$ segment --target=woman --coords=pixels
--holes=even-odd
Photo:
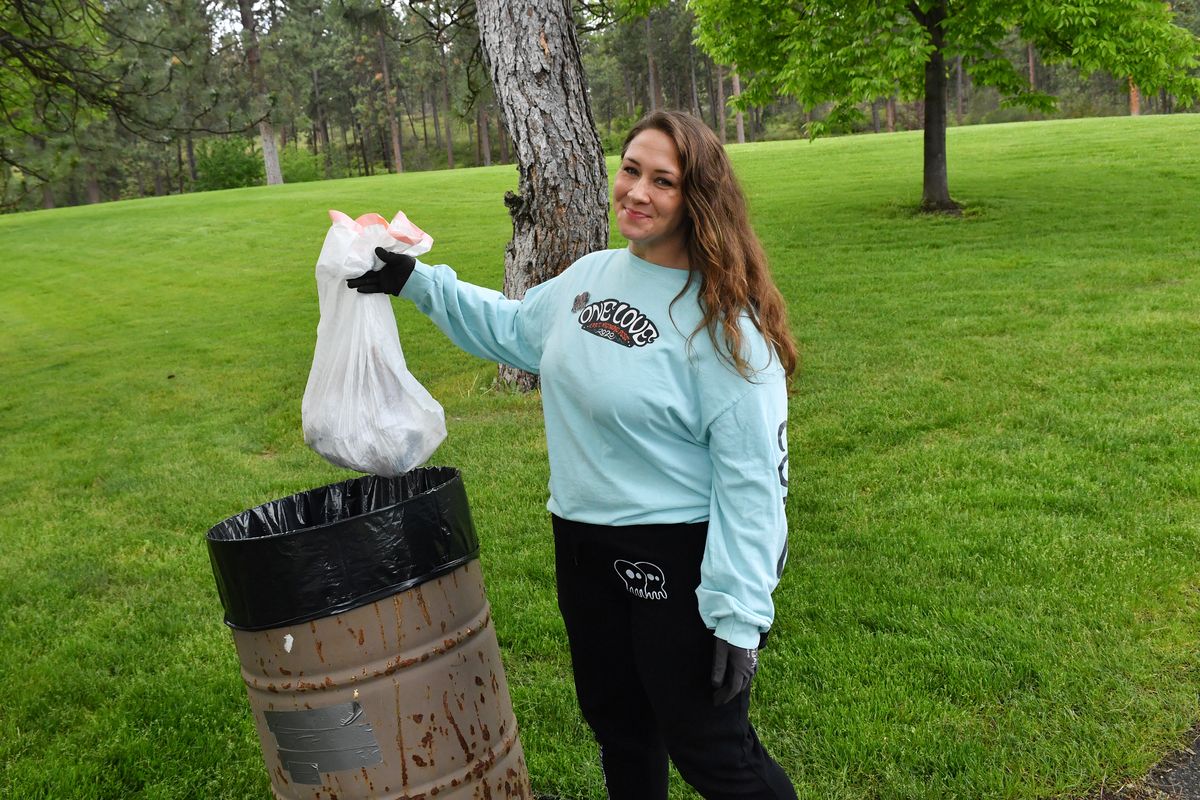
[[[772,594],[786,558],[786,381],[797,361],[782,297],[773,283],[726,154],[714,134],[694,116],[660,111],[641,120],[626,137],[613,195],[617,224],[629,248],[591,253],[517,300],[458,281],[450,267],[432,267],[380,250],[383,267],[347,282],[361,292],[385,291],[412,299],[454,342],[470,353],[540,374],[550,466],[550,493],[559,605],[567,628],[579,705],[598,742],[609,798],[667,798],[668,758],[705,798],[795,798],[794,790],[781,768],[763,750],[746,716],[758,648],[773,620]]]

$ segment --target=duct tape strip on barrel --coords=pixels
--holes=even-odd
[[[436,578],[477,557],[478,542],[459,470],[445,467],[427,467],[393,478],[365,476],[303,492],[244,511],[214,526],[207,534],[208,548],[227,625],[240,630],[260,630],[305,622],[350,610]]]

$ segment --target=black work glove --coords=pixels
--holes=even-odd
[[[376,255],[384,264],[379,270],[372,270],[347,280],[347,286],[361,293],[378,293],[383,292],[394,295],[398,295],[415,268],[415,260],[407,255],[389,252],[378,246],[375,250]]]
[[[714,651],[711,678],[711,685],[714,690],[713,697],[714,706],[723,705],[749,688],[758,666],[758,650],[736,647],[719,638],[714,637]]]

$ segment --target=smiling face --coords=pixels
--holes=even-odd
[[[614,185],[614,204],[619,232],[630,242],[631,252],[644,259],[668,267],[687,268],[687,215],[682,186],[683,173],[677,148],[670,136],[656,129],[646,129],[632,139],[625,150]]]

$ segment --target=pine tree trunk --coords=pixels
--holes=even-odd
[[[409,122],[410,128],[414,142],[419,138],[415,125],[412,112],[407,99],[407,95],[403,89],[403,84],[398,84],[397,89],[400,99],[401,104],[404,109],[404,113]]]
[[[695,48],[689,39],[688,51],[690,76],[690,103],[691,113],[699,119],[703,119],[700,107],[695,62]]]
[[[924,147],[924,175],[921,209],[928,212],[960,214],[961,208],[949,195],[946,144],[947,100],[946,90],[947,74],[944,56],[944,34],[942,27],[947,15],[946,0],[937,0],[928,12],[919,12],[917,17],[929,32],[934,49],[925,65],[925,99],[923,109]]]
[[[711,120],[710,124],[712,129],[716,131],[718,127],[717,94],[715,87],[714,74],[714,70],[715,64],[705,56],[706,67],[706,82],[707,96],[710,115]]]
[[[388,117],[393,170],[397,173],[403,173],[403,162],[401,136],[401,132],[397,115],[397,105],[395,95],[392,86],[386,51],[386,42],[382,29],[377,34],[378,43],[380,54],[380,64],[383,78],[385,98],[385,105]]]
[[[447,161],[447,165],[450,170],[455,167],[453,137],[453,115],[450,91],[450,79],[447,55],[443,49],[441,54],[443,98],[445,103],[445,122]]]
[[[653,112],[658,110],[664,106],[661,78],[654,55],[651,18],[647,16],[644,21],[647,62],[647,78],[649,111]]]
[[[260,51],[257,33],[257,24],[253,9],[253,0],[237,0],[243,29],[243,43],[250,82],[257,99],[264,107],[269,109],[269,101],[260,68]],[[283,180],[269,110],[259,124],[267,185],[283,184]]]
[[[429,93],[430,105],[433,121],[435,140],[435,146],[439,149],[442,145],[442,140],[438,109],[439,99],[432,88]],[[428,147],[428,141],[426,137],[426,147]]]
[[[505,201],[513,220],[513,237],[505,251],[505,295],[520,299],[528,289],[554,276],[583,255],[607,247],[609,233],[606,167],[589,103],[569,0],[477,0],[477,20],[495,93],[516,148],[519,174],[518,194],[506,193]],[[499,379],[527,391],[537,386],[536,376],[501,366]]]
[[[375,122],[377,118],[376,107],[374,99],[374,89],[369,85],[364,93],[365,109],[366,117],[361,123],[361,132],[364,154],[364,162],[367,175],[373,175],[375,159],[375,146],[372,136],[377,133]],[[385,146],[380,140],[379,148],[381,157],[386,161]]]
[[[180,195],[185,193],[185,185],[183,165],[183,150],[181,141],[176,138],[176,156],[177,178]]]
[[[719,64],[716,66],[717,72],[716,78],[717,86],[717,104],[716,108],[717,112],[717,132],[722,145],[727,143],[726,119],[727,117],[723,66]]]
[[[955,69],[956,73],[956,120],[958,124],[962,124],[964,113],[964,81],[963,58],[960,54],[956,59],[956,65]]]
[[[735,126],[737,143],[744,144],[746,140],[745,135],[744,113],[738,108],[735,113]],[[740,97],[741,91],[740,77],[735,65],[731,76],[733,95],[735,99]]]
[[[323,153],[323,174],[325,179],[330,179],[332,175],[332,163],[331,144],[321,98],[319,82],[319,74],[316,66],[312,67],[314,107],[315,120],[314,125],[314,141],[319,152]]]
[[[101,188],[94,164],[88,163],[85,170],[86,179],[85,185],[87,200],[89,204],[96,204],[102,202]]]
[[[422,88],[421,94],[420,113],[422,125],[422,132],[421,136],[424,148],[428,151],[429,145],[427,119],[426,93]]]
[[[491,166],[492,161],[491,156],[491,147],[489,126],[490,124],[487,109],[481,103],[478,109],[478,123],[480,148],[482,152],[484,166]]]

